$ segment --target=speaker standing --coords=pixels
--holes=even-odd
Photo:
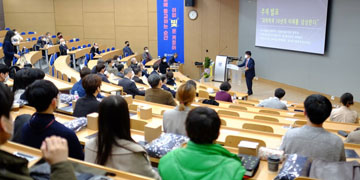
[[[245,61],[241,64],[237,66],[241,67],[245,67],[245,74],[246,82],[248,90],[248,94],[249,96],[253,94],[252,87],[252,81],[255,76],[255,63],[254,59],[251,58],[251,53],[250,51],[246,51],[245,54]]]

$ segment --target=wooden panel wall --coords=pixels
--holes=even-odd
[[[233,56],[238,56],[238,41],[239,1],[235,0],[196,0],[196,7],[185,7],[185,13],[184,11],[185,21],[185,56],[184,73],[194,79],[200,79],[198,69],[194,66],[194,62],[199,61],[204,61],[205,56],[208,56],[214,60],[218,54]],[[198,17],[195,21],[188,19],[188,12],[194,9],[198,12]]]
[[[25,31],[35,31],[39,33],[43,33],[48,31],[54,34],[60,31],[66,36],[76,37],[87,40],[90,42],[97,42],[105,45],[109,47],[123,48],[126,40],[130,41],[133,52],[142,53],[144,46],[149,46],[151,54],[155,57],[157,56],[157,35],[156,0],[4,0],[5,23],[6,27],[15,28],[20,32]]]
[[[30,31],[44,32],[49,31],[53,33],[60,31],[66,36],[72,36],[87,40],[90,42],[98,42],[109,47],[115,46],[123,49],[124,41],[129,40],[134,51],[142,54],[144,46],[148,46],[154,58],[157,56],[157,0],[46,0],[4,0],[5,19],[6,27],[16,28],[20,31]],[[235,0],[196,0],[196,7],[185,7],[184,17],[185,35],[185,62],[184,73],[190,77],[195,79],[199,79],[199,73],[194,64],[195,61],[203,61],[206,56],[210,56],[213,60],[219,53],[232,56],[238,56],[238,35],[239,1]],[[199,15],[198,19],[194,21],[188,19],[188,12],[193,9],[197,10]]]

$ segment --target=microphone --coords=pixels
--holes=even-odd
[[[220,56],[222,52],[228,48],[227,44],[224,49],[222,49],[219,53]]]

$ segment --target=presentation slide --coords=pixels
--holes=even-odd
[[[297,51],[320,54],[324,54],[326,31],[328,0],[257,0],[257,11],[256,34],[256,46],[273,48]]]

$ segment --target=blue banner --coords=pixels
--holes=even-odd
[[[176,61],[184,63],[184,0],[157,0],[157,7],[158,41],[158,55],[161,57],[165,56],[169,59],[175,53],[179,54]]]

